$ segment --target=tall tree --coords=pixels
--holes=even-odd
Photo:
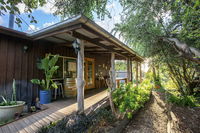
[[[133,45],[139,49],[143,50],[144,55],[151,55],[156,52],[160,50],[158,45],[168,44],[176,50],[179,55],[184,58],[194,62],[200,65],[200,53],[199,49],[200,43],[200,18],[200,4],[199,0],[190,0],[192,1],[184,0],[126,0],[119,0],[124,9],[123,14],[123,18],[122,23],[116,25],[115,31],[119,31],[126,41]],[[165,41],[167,43],[161,43]]]

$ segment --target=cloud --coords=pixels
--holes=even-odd
[[[43,11],[43,12],[48,14],[53,13],[56,11],[56,7],[54,6],[55,2],[55,0],[48,0],[46,4],[41,7],[39,7],[35,10],[39,10]],[[21,14],[22,13],[26,13],[24,12],[25,8],[25,4],[21,3],[20,3],[16,6],[19,8]]]
[[[117,16],[113,16],[112,18],[106,18],[106,19],[102,21],[103,20],[97,21],[96,22],[96,23],[105,29],[109,32],[111,32],[111,31],[114,27],[116,23],[120,23],[121,22],[120,15],[115,15]]]
[[[120,15],[118,14],[119,15],[112,16],[111,20],[110,18],[106,18],[105,20],[101,21],[102,20],[95,21],[96,23],[107,31],[111,33],[112,29],[116,26],[114,25],[121,22]],[[121,41],[124,42],[125,41],[123,37],[121,36],[120,35],[118,31],[115,35],[112,33],[113,35]]]
[[[18,7],[21,14],[24,13],[25,8],[25,4],[21,3],[20,3],[16,6]]]
[[[31,33],[29,32],[34,32],[40,29],[41,28],[34,26],[36,25],[29,25],[27,33],[28,32]]]
[[[40,10],[44,12],[44,13],[51,14],[55,12],[56,11],[56,7],[54,6],[55,2],[55,0],[48,0],[46,4],[44,6],[36,8],[38,9],[36,10]]]
[[[1,26],[4,22],[2,17],[0,15],[0,24]]]
[[[50,22],[44,23],[42,27],[44,28],[52,25],[56,23],[52,21],[53,22]]]
[[[115,6],[115,3],[109,3],[111,4],[107,4],[106,7],[108,9],[115,8],[116,4]]]

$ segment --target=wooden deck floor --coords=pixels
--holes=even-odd
[[[56,121],[76,111],[77,105],[75,97],[74,99],[69,99],[56,101],[46,105],[49,107],[49,108],[45,110],[29,116],[24,118],[8,124],[4,126],[0,127],[0,133],[33,133],[37,132],[37,130],[43,126],[48,124],[52,121]],[[91,92],[88,94],[86,94],[85,103],[85,109],[86,109],[93,105],[107,96],[107,92],[104,90],[105,91],[100,91],[96,93],[95,92]]]

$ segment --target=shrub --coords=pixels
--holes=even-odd
[[[150,91],[151,91],[153,84],[152,86],[151,80],[147,79],[145,79],[138,87],[134,86],[135,85],[130,83],[128,84],[124,84],[122,85],[113,92],[113,101],[114,103],[118,108],[120,112],[125,114],[128,118],[130,118],[132,117],[132,113],[140,108],[144,106],[145,102],[149,100],[150,95]]]
[[[175,104],[179,106],[184,106],[195,107],[199,106],[195,97],[193,96],[186,96],[188,95],[184,96],[180,96],[170,93],[168,97],[168,102],[174,103]]]

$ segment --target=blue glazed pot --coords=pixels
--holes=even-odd
[[[51,90],[40,90],[40,104],[47,104],[51,102]]]

